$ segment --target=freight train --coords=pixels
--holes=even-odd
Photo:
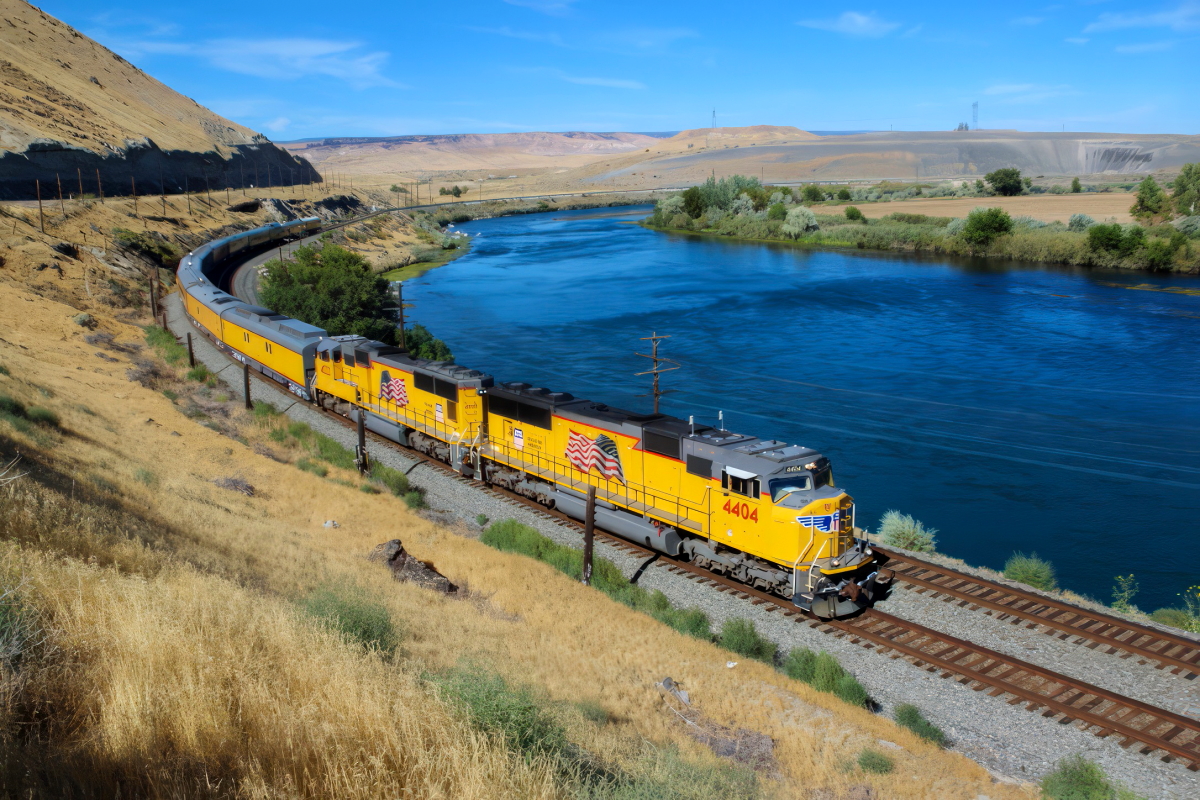
[[[358,336],[332,335],[315,326],[243,302],[218,286],[230,266],[253,251],[319,232],[320,219],[311,218],[259,228],[205,244],[182,259],[176,276],[186,312],[193,325],[223,352],[282,385],[302,399],[364,423],[373,432],[446,463],[464,475],[508,489],[582,520],[588,487],[596,487],[595,521],[599,527],[652,549],[778,595],[823,618],[844,616],[867,606],[885,591],[891,579],[856,526],[853,499],[836,485],[829,460],[815,450],[699,424],[663,414],[638,413],[519,382],[496,382],[491,375],[452,363],[415,358],[404,350]]]

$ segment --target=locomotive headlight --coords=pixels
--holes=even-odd
[[[841,562],[840,559],[836,559],[832,561],[832,566],[836,566],[834,567],[840,566]]]

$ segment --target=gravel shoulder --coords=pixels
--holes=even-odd
[[[837,638],[670,572],[659,563],[646,570],[638,582],[645,588],[661,590],[677,606],[703,608],[717,629],[727,618],[748,618],[783,650],[800,646],[831,652],[861,681],[888,717],[901,702],[915,704],[950,736],[950,746],[988,768],[1000,780],[1034,782],[1060,759],[1077,752],[1100,763],[1110,776],[1149,798],[1200,798],[1200,773],[1119,747],[1118,737],[1099,738],[1070,724],[1066,726],[910,664]],[[1200,684],[1117,655],[1110,656],[900,588],[880,609],[1174,711],[1194,716],[1200,700]],[[493,520],[513,518],[562,543],[581,548],[580,530],[427,465],[414,467],[409,479],[426,491],[433,517],[460,531],[479,530],[475,520],[480,513]],[[292,418],[352,448],[356,442],[354,431],[317,412],[310,405],[256,377],[252,379],[252,397],[272,404]],[[165,300],[169,324],[178,337],[191,331],[196,355],[227,384],[231,395],[242,397],[241,367],[229,360],[190,326],[176,293]],[[367,443],[373,459],[393,468],[407,469],[420,462],[375,438]],[[645,561],[597,541],[595,552],[631,576]]]

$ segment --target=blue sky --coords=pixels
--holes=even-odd
[[[113,5],[75,0],[42,0],[41,7],[113,49],[160,80],[214,110],[279,140],[324,136],[543,130],[662,131],[707,126],[715,107],[717,125],[779,124],[814,130],[872,129],[945,130],[970,119],[971,102],[980,102],[980,127],[1049,130],[1200,133],[1195,53],[1200,49],[1200,0],[1133,2],[1129,0],[1089,0],[1055,3],[880,2],[837,4],[782,2],[625,2],[614,0],[461,0],[457,2],[272,2],[171,4],[146,0],[117,0]]]

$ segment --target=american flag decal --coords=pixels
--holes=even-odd
[[[383,400],[387,400],[392,402],[399,406],[406,406],[409,402],[405,384],[403,380],[399,378],[391,379],[389,371],[383,371],[381,376],[380,385],[380,395]]]
[[[822,532],[840,531],[840,519],[841,513],[839,509],[831,515],[815,516],[801,516],[796,518],[797,522],[804,527],[814,528]]]
[[[566,455],[573,466],[586,473],[594,468],[607,479],[615,478],[624,484],[623,470],[616,443],[604,434],[599,434],[594,440],[582,434],[570,430]]]

